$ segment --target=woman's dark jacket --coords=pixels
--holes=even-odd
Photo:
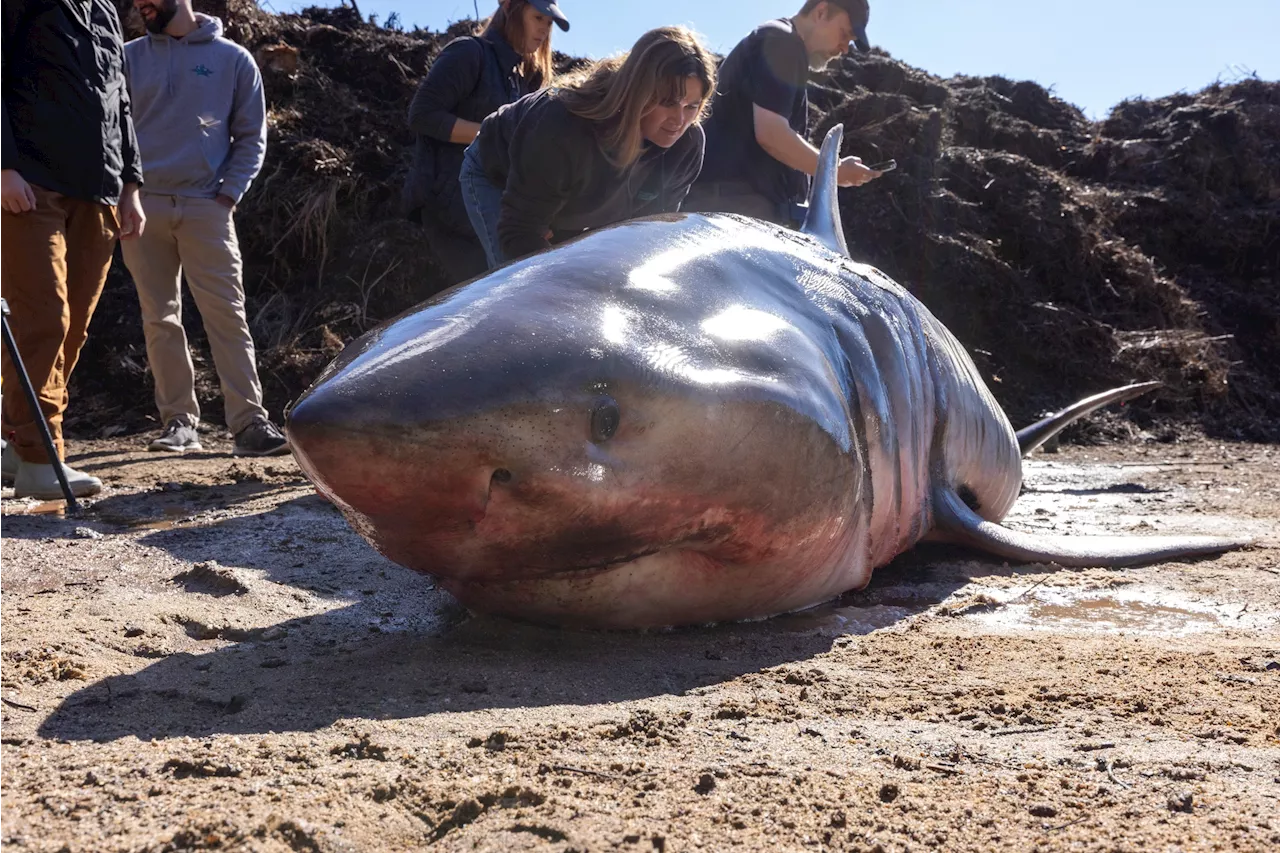
[[[479,123],[500,107],[540,88],[542,82],[539,73],[528,79],[519,73],[523,58],[500,34],[486,34],[482,36],[461,37],[451,42],[442,50],[421,82],[409,108],[409,126],[416,136],[412,166],[403,189],[402,200],[405,214],[418,221],[424,213],[449,230],[469,235],[472,231],[461,196],[459,175],[466,146],[448,141],[456,118]]]
[[[598,138],[599,124],[571,113],[550,89],[523,98],[504,107],[484,121],[475,143],[479,162],[491,184],[504,189],[497,227],[501,252],[511,260],[549,247],[545,232],[551,229],[557,239],[640,216],[677,211],[702,167],[705,138],[701,126],[693,125],[668,149],[646,143],[640,157],[626,168],[612,164]]]

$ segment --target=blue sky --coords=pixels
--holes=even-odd
[[[1219,79],[1229,83],[1253,72],[1267,81],[1280,79],[1280,0],[1222,0],[1212,3],[1177,0],[1076,0],[1069,2],[1025,0],[873,0],[869,39],[897,58],[939,76],[999,74],[1016,80],[1028,78],[1048,87],[1095,118],[1104,117],[1111,106],[1129,96],[1160,97],[1182,90],[1195,91]],[[569,33],[554,32],[554,47],[571,54],[598,57],[628,48],[643,31],[659,25],[681,23],[697,29],[715,51],[726,52],[758,22],[794,13],[803,0],[558,0],[573,25]],[[405,25],[439,30],[450,21],[473,16],[473,0],[357,0],[363,14],[376,13],[382,22],[394,11]],[[314,4],[290,0],[267,0],[264,5],[282,12]],[[480,14],[489,14],[497,2],[480,0]]]

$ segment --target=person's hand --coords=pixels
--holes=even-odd
[[[7,169],[0,171],[2,178],[2,209],[13,214],[18,214],[34,210],[37,204],[35,195],[30,185],[20,174],[17,170]]]
[[[843,187],[860,186],[878,177],[882,174],[865,166],[860,158],[855,156],[842,158],[838,167],[837,180],[838,185]]]
[[[135,239],[143,234],[146,218],[142,208],[137,184],[124,184],[117,210],[120,222],[120,239]]]
[[[218,194],[215,198],[216,202],[228,210],[234,212],[236,208],[236,201],[230,196],[223,194]]]

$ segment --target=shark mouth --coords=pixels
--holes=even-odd
[[[599,562],[558,568],[531,567],[540,572],[539,577],[551,578],[565,576],[577,576],[582,574],[602,572],[668,550],[665,546],[646,549],[622,556],[610,558]]]

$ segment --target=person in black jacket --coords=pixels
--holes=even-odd
[[[440,53],[419,86],[409,109],[409,126],[416,136],[413,164],[404,188],[403,201],[407,216],[422,223],[431,252],[454,282],[471,278],[485,269],[485,257],[465,211],[458,180],[465,147],[474,140],[482,120],[495,110],[550,83],[553,75],[550,31],[553,22],[567,32],[570,23],[553,0],[504,0],[480,35],[455,39]]]
[[[61,423],[69,401],[68,381],[86,339],[90,321],[105,282],[117,239],[140,236],[146,223],[138,196],[142,175],[124,71],[123,39],[115,3],[104,0],[3,0],[0,84],[3,90],[2,129],[0,286],[11,309],[15,342],[34,387],[60,457],[64,456]],[[55,499],[62,495],[56,472],[45,453],[38,412],[32,412],[18,388],[16,367],[6,347],[3,356],[3,431],[14,439],[3,454],[3,475],[15,477],[15,496]],[[75,496],[95,495],[101,488],[100,479],[62,465]]]
[[[465,205],[492,267],[550,247],[550,242],[637,216],[676,211],[702,167],[704,136],[697,123],[715,86],[715,59],[692,32],[682,27],[664,27],[645,33],[627,54],[597,63],[561,86],[524,97],[487,118],[465,156],[461,176]]]

